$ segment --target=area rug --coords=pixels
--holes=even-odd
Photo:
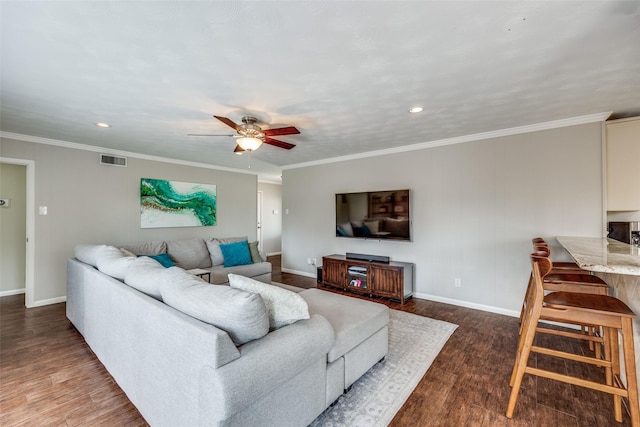
[[[389,353],[383,361],[376,364],[352,386],[348,393],[342,395],[336,402],[311,423],[309,427],[380,427],[387,426],[418,384],[457,326],[450,323],[391,309],[389,329]]]

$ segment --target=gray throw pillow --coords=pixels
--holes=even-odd
[[[303,319],[309,319],[309,315],[308,306],[306,302],[299,294],[279,287],[254,280],[250,278],[230,273],[228,276],[230,287],[261,295],[269,314],[269,321],[271,329],[276,329]]]
[[[164,270],[160,291],[163,301],[168,305],[184,313],[202,321],[213,325],[227,332],[237,346],[264,336],[269,332],[269,318],[265,304],[260,296],[222,285],[211,285],[177,267],[172,267]]]
[[[222,252],[220,248],[220,241],[214,238],[205,241],[206,246],[209,253],[210,259],[213,267],[219,266],[224,264],[224,260]]]
[[[258,263],[262,262],[262,259],[260,253],[258,249],[258,243],[259,242],[255,241],[249,243],[249,247],[251,258],[253,263]]]

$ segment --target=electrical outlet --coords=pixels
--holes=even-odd
[[[455,278],[454,281],[454,286],[459,288],[462,287],[461,280],[461,278]]]
[[[307,259],[307,263],[308,265],[312,265],[312,260],[309,256]]]

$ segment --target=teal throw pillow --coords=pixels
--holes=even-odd
[[[220,244],[220,248],[222,252],[224,260],[224,267],[230,267],[234,266],[252,264],[251,254],[250,253],[248,243],[247,241],[241,241],[225,244]]]
[[[167,268],[175,266],[175,264],[168,253],[162,253],[164,254],[154,255],[137,255],[140,256],[146,256],[153,259],[157,261],[163,266]]]

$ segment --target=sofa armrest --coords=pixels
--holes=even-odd
[[[226,419],[247,405],[260,399],[319,360],[326,360],[326,356],[334,340],[334,332],[329,322],[323,316],[315,314],[309,320],[302,320],[274,331],[262,338],[239,347],[241,357],[217,369],[207,366],[202,368],[200,377],[201,393],[201,401],[207,402],[207,408],[201,408],[221,419]]]

